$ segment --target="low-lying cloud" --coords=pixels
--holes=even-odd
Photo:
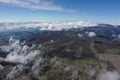
[[[96,35],[96,33],[94,32],[88,32],[88,37],[95,37]]]
[[[5,52],[8,52],[9,53],[6,58],[5,60],[10,62],[19,63],[26,64],[31,61],[35,59],[34,58],[38,55],[40,55],[41,51],[36,49],[35,50],[36,46],[34,45],[30,47],[26,45],[25,46],[25,42],[21,42],[18,40],[14,39],[11,37],[9,41],[9,43],[10,44],[1,46],[1,50]]]
[[[0,70],[4,69],[4,65],[3,67],[0,63]]]
[[[24,72],[22,71],[26,68],[25,67],[24,65],[16,65],[18,66],[14,66],[12,70],[7,74],[6,78],[7,80],[11,80],[16,76],[22,72]]]
[[[98,80],[120,80],[120,74],[116,71],[102,71],[99,75],[97,79]]]
[[[10,22],[12,23],[8,22],[1,23],[2,26],[0,27],[0,31],[10,30],[19,29],[28,29],[32,28],[33,29],[46,30],[50,30],[54,31],[57,30],[57,31],[65,29],[77,28],[88,27],[93,26],[97,26],[97,24],[95,23],[86,22],[82,21],[76,21],[72,22]]]

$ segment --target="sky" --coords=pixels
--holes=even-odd
[[[106,22],[119,23],[120,21],[120,0],[0,0],[0,21],[34,21],[85,21],[102,22]]]

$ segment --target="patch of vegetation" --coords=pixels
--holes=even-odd
[[[60,64],[52,66],[51,70],[49,71],[47,71],[49,72],[43,75],[38,77],[38,80],[66,80],[71,77],[73,73],[75,70],[80,71],[81,74],[82,72],[81,76],[83,76],[84,76],[84,77],[80,77],[84,80],[90,80],[86,78],[84,78],[85,76],[87,77],[89,76],[85,74],[84,75],[82,74],[85,73],[86,69],[86,68],[90,67],[87,65],[92,65],[94,68],[93,64],[94,64],[96,60],[91,58],[79,59],[71,60],[73,59],[62,58],[58,58],[58,62],[59,61],[62,63],[59,65]],[[71,67],[70,66],[74,67],[69,70],[65,71],[66,66],[67,67]]]
[[[108,54],[120,54],[120,49],[114,48],[110,49],[105,49],[105,53]]]
[[[47,76],[47,80],[68,80],[66,79],[72,75],[72,71],[64,71],[63,68],[61,68],[55,67],[57,68],[54,67],[49,73]]]
[[[87,65],[92,65],[93,66],[95,62],[96,64],[96,60],[92,58],[90,58],[78,59],[72,60],[64,58],[59,58],[59,62],[60,60],[63,64],[65,66],[73,65],[74,66],[81,71],[83,71],[87,69],[85,68],[89,66]]]

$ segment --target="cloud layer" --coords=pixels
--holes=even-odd
[[[59,31],[65,29],[67,30],[73,28],[79,28],[84,27],[97,26],[97,24],[88,22],[80,21],[76,21],[74,22],[14,22],[12,23],[8,22],[10,23],[4,22],[6,23],[0,23],[0,31],[8,30],[19,29],[30,29],[30,28],[42,30],[50,30],[55,31],[55,30]]]
[[[9,44],[8,45],[4,45],[0,47],[2,51],[6,52],[10,52],[9,53],[6,58],[5,60],[11,62],[15,63],[19,63],[26,64],[31,61],[34,60],[35,57],[39,55],[40,55],[41,51],[39,50],[34,49],[37,47],[34,45],[30,47],[26,45],[25,46],[25,42],[22,43],[18,40],[14,39],[11,37],[9,41]]]

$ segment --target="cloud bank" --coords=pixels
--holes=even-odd
[[[35,57],[39,55],[40,55],[41,51],[36,49],[34,48],[36,48],[35,45],[34,45],[30,47],[24,44],[26,43],[24,41],[23,43],[18,40],[14,39],[11,37],[9,41],[9,43],[10,44],[1,46],[1,50],[5,52],[9,52],[9,53],[5,59],[6,61],[16,63],[26,64],[31,61],[34,60]]]
[[[97,80],[120,80],[120,74],[118,72],[114,71],[104,71],[100,73]]]
[[[42,30],[50,30],[55,31],[55,30],[59,31],[64,29],[68,29],[66,30],[73,28],[79,28],[84,27],[97,26],[97,24],[96,23],[92,23],[83,21],[76,21],[72,22],[6,22],[0,23],[0,31],[8,30],[19,29],[30,29],[30,28]]]

